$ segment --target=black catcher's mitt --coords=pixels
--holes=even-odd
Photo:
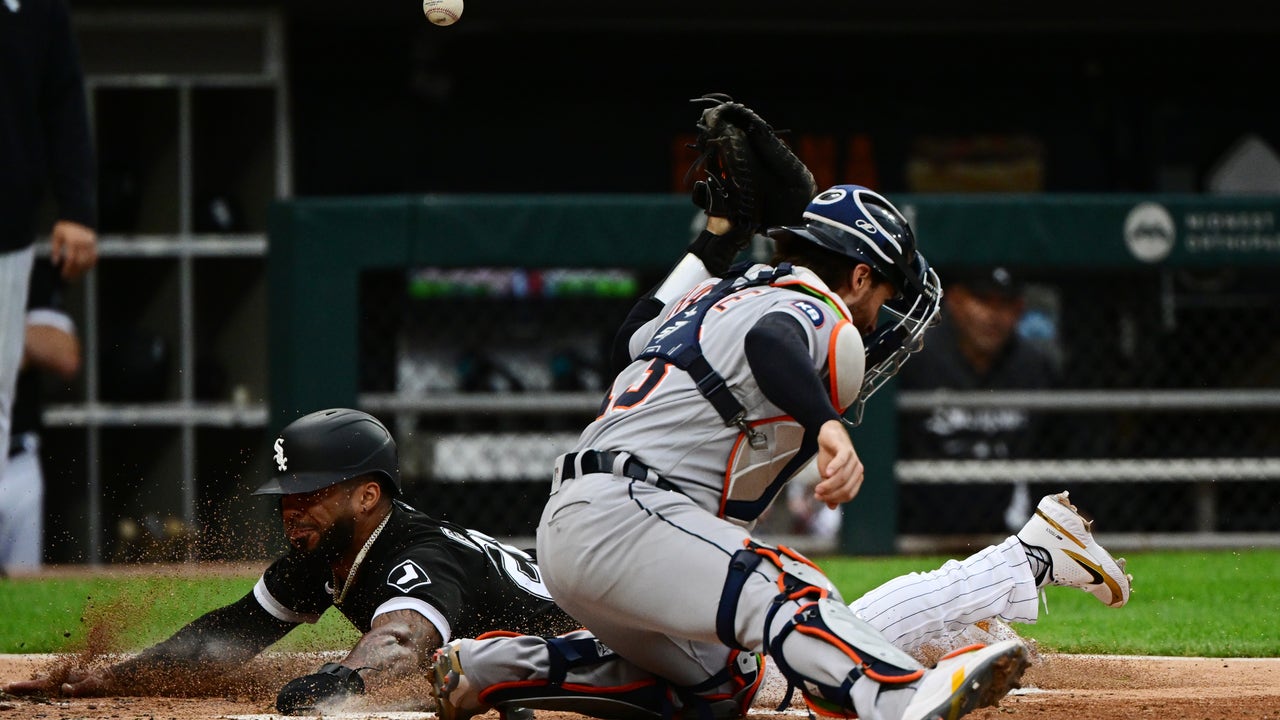
[[[694,185],[693,201],[710,215],[727,217],[746,238],[765,228],[800,223],[804,209],[817,193],[816,183],[812,174],[768,124],[752,110],[722,94],[708,94],[692,102],[712,104],[701,113],[695,147],[700,153],[688,174],[704,170],[707,177]]]

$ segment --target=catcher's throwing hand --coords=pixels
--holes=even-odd
[[[844,423],[839,420],[829,420],[819,428],[817,466],[821,479],[814,487],[814,498],[833,509],[856,496],[864,479],[865,469],[853,445]]]
[[[74,670],[64,676],[43,676],[32,680],[11,682],[3,688],[4,692],[20,696],[34,696],[97,697],[117,693],[117,684],[113,675],[107,670],[88,672]]]

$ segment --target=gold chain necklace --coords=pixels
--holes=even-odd
[[[387,513],[361,549],[354,560],[345,580],[341,587],[335,594],[333,602],[335,606],[340,606],[345,599],[360,565],[373,544],[390,519],[392,512],[389,508]],[[337,577],[335,572],[334,580],[336,583]]]

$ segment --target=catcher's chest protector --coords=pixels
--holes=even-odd
[[[722,305],[728,296],[753,288],[770,286],[808,294],[816,292],[795,276],[791,265],[785,263],[751,277],[739,274],[726,278],[703,292],[686,300],[687,306],[675,312],[658,329],[637,358],[669,364],[688,372],[698,390],[711,404],[726,425],[738,427],[739,435],[728,457],[717,515],[749,523],[768,507],[784,485],[804,465],[797,456],[805,429],[788,416],[748,418],[745,409],[721,375],[705,357],[700,340],[704,321],[711,309]],[[840,410],[847,406],[848,384],[844,378],[853,379],[855,389],[861,380],[861,344],[854,341],[857,356],[844,358],[842,364],[850,366],[847,372],[830,372],[832,401]],[[857,336],[857,332],[844,318],[843,311],[836,311],[840,318],[838,334]],[[831,362],[839,360],[834,352]]]
[[[753,287],[772,284],[775,280],[791,273],[792,265],[783,263],[771,271],[763,272],[753,278],[737,275],[725,278],[690,306],[674,315],[657,330],[637,359],[659,359],[689,373],[695,381],[698,390],[710,402],[727,425],[736,425],[744,432],[754,447],[763,447],[764,438],[751,429],[746,420],[744,408],[731,392],[722,376],[709,364],[702,352],[699,338],[703,321],[709,309],[732,293]]]

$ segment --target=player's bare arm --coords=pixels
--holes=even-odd
[[[408,677],[421,676],[429,666],[432,655],[444,642],[437,629],[419,611],[401,610],[378,615],[371,623],[371,628],[339,663],[326,663],[317,672],[294,679],[283,687],[277,697],[276,708],[283,714],[309,713],[320,707],[331,706],[347,698],[376,690]]]
[[[420,675],[428,665],[433,654],[443,643],[440,633],[421,613],[413,610],[400,610],[383,614],[374,618],[370,632],[365,634],[340,664],[349,668],[369,668],[360,672],[370,690],[381,684],[414,674]]]
[[[819,447],[817,465],[822,480],[814,486],[814,497],[832,508],[842,503],[852,500],[859,491],[865,475],[865,469],[853,445],[844,423],[838,420],[829,420],[822,425],[818,435]]]

